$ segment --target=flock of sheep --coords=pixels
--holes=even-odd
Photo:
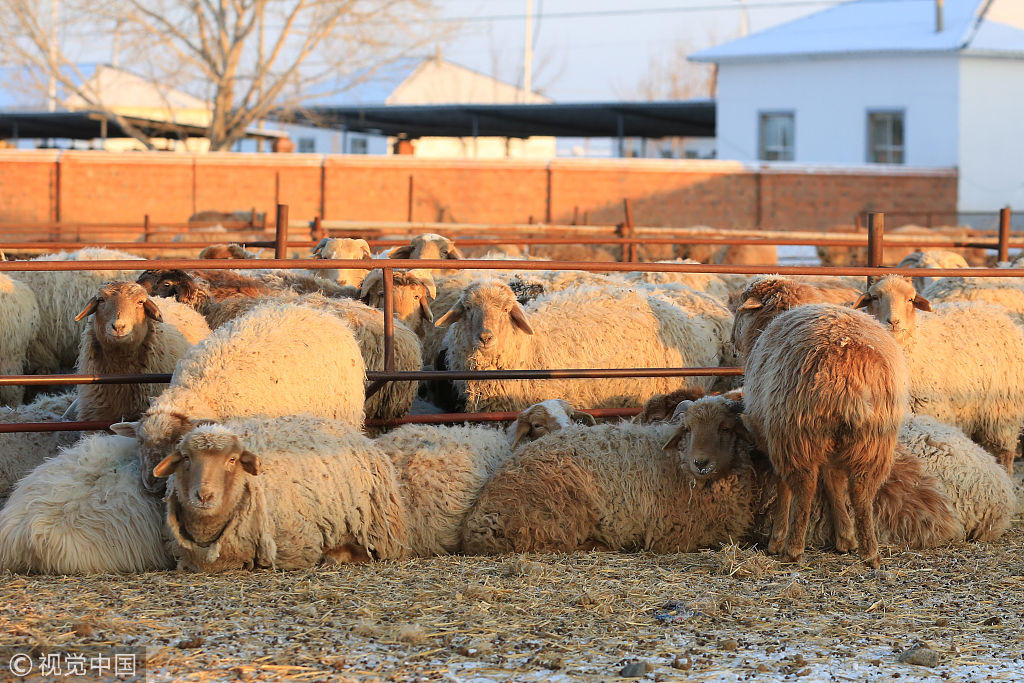
[[[604,550],[692,551],[734,541],[755,542],[798,562],[808,543],[859,554],[878,567],[880,543],[922,548],[997,537],[1009,528],[1017,504],[1010,476],[1024,420],[1024,280],[881,277],[865,290],[861,279],[631,272],[416,270],[395,271],[395,369],[497,370],[742,365],[745,378],[646,378],[392,382],[367,397],[365,372],[384,368],[382,271],[338,268],[306,271],[141,269],[120,271],[15,272],[0,278],[0,373],[173,373],[170,384],[86,384],[69,393],[26,396],[21,387],[0,388],[0,422],[111,420],[113,433],[37,433],[0,434],[0,565],[18,572],[80,573],[313,567],[318,564],[463,553]],[[325,239],[312,252],[316,259],[462,259],[460,251],[443,235],[426,234],[376,256],[362,239]],[[448,410],[520,412],[510,427],[409,425],[388,430],[366,427],[366,420],[406,416],[418,395]],[[900,265],[968,267],[960,253],[918,251]],[[600,423],[578,409],[642,406],[633,420]],[[102,248],[41,256],[43,260],[138,259]],[[243,247],[204,249],[204,258],[251,258]]]

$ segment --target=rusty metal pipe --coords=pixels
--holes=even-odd
[[[286,259],[288,255],[288,246],[287,242],[288,222],[289,208],[287,204],[277,204],[276,224],[275,229],[276,237],[274,246],[276,259]],[[255,216],[255,211],[253,211],[253,216]]]
[[[1008,252],[1010,244],[1011,218],[1011,211],[1010,207],[1005,207],[1000,210],[999,218],[998,257],[998,262],[1008,262],[1009,258]]]

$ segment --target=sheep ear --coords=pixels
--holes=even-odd
[[[262,466],[260,459],[254,454],[246,450],[239,456],[239,461],[244,471],[254,476],[258,475]]]
[[[164,478],[173,474],[181,460],[181,455],[177,450],[159,462],[153,469],[153,476],[157,478]]]
[[[529,433],[531,426],[528,421],[523,421],[516,419],[516,428],[513,440],[511,446],[512,449],[516,448],[520,441]]]
[[[510,311],[510,316],[514,325],[527,334],[534,334],[534,330],[531,326],[523,309],[517,302]]]
[[[143,306],[146,316],[159,322],[163,322],[163,318],[160,310],[156,303],[150,299],[147,298],[143,304]]]
[[[867,293],[864,293],[857,299],[853,305],[853,309],[857,309],[865,307],[870,303],[871,299],[871,295]]]
[[[136,422],[121,422],[110,425],[109,430],[117,435],[133,438],[137,438],[137,430],[139,422],[135,421]]]
[[[326,237],[321,239],[318,243],[313,249],[311,253],[316,258],[323,258],[323,250],[327,243],[328,239]]]
[[[762,307],[762,303],[755,298],[750,296],[738,309],[739,311],[746,310],[754,310],[758,309]]]
[[[465,307],[461,302],[457,302],[454,306],[439,319],[434,323],[435,327],[445,327],[461,319],[465,312]]]
[[[679,427],[667,443],[663,446],[662,450],[666,452],[674,450],[678,448],[678,445],[683,435],[686,431],[684,427]]]
[[[96,297],[92,297],[85,307],[74,319],[76,322],[81,320],[86,317],[95,313],[98,307],[98,301]]]
[[[433,315],[429,305],[429,301],[427,297],[420,298],[420,306],[421,312],[424,318],[430,322],[433,322]]]
[[[670,415],[671,419],[677,416],[685,415],[689,408],[694,405],[694,401],[690,400],[683,400],[678,403],[673,409]]]
[[[410,259],[413,252],[414,248],[411,244],[409,245],[404,245],[393,249],[387,257],[391,259]]]
[[[446,258],[450,260],[461,260],[465,258],[460,251],[453,245],[449,250]]]
[[[365,303],[367,303],[372,291],[378,284],[382,284],[382,279],[383,275],[381,270],[373,270],[365,277],[361,285],[359,299]]]
[[[364,259],[368,259],[372,258],[372,254],[370,248],[368,244],[365,240],[358,240],[361,242],[360,246],[362,255]]]
[[[580,422],[588,426],[592,426],[596,425],[596,420],[593,415],[581,411],[571,410],[570,417],[573,421]]]
[[[916,295],[913,301],[914,308],[924,311],[932,312],[932,308],[930,302],[925,298],[919,295]]]

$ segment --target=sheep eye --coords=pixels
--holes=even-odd
[[[166,281],[166,280],[161,283],[161,286],[165,287],[169,287],[173,284],[172,283],[171,281]]]
[[[97,297],[96,300],[97,303],[102,303],[106,300],[105,299],[101,297]]]

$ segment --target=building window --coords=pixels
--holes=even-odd
[[[350,153],[355,154],[367,154],[368,150],[367,138],[354,137],[350,139]]]
[[[316,149],[316,142],[315,138],[308,137],[298,138],[298,153],[315,153]]]
[[[760,152],[759,159],[767,161],[794,161],[794,144],[795,118],[793,112],[760,113]]]
[[[904,113],[900,111],[868,112],[868,161],[874,163],[903,164],[905,159],[904,152]]]

